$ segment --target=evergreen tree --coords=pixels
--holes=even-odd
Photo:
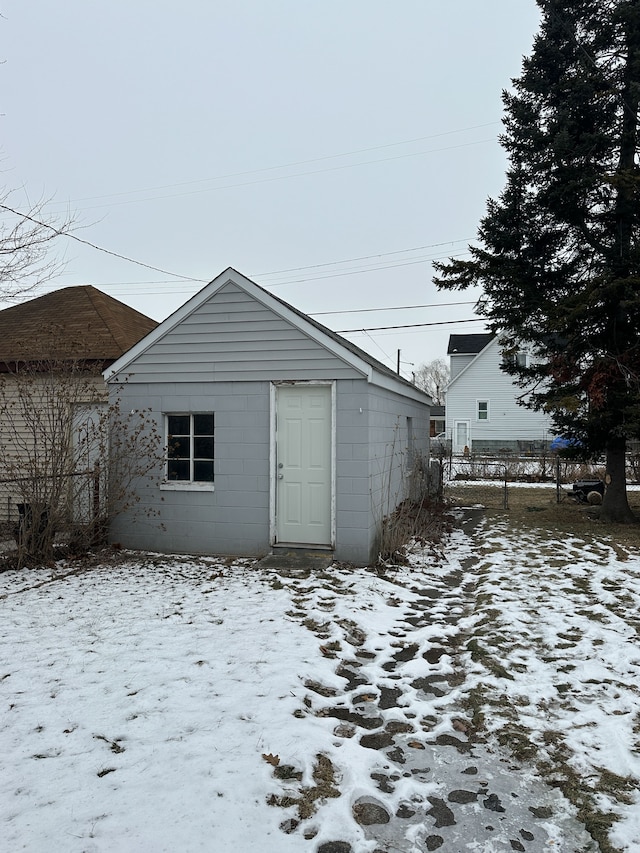
[[[456,290],[479,284],[484,288],[478,308],[492,330],[500,333],[507,351],[529,344],[535,354],[534,363],[525,368],[506,358],[505,368],[527,392],[523,394],[524,405],[550,412],[557,433],[577,439],[590,455],[606,453],[607,487],[600,516],[607,521],[635,521],[626,497],[625,453],[628,440],[640,437],[640,175],[638,163],[638,115],[640,95],[640,0],[536,0],[541,11],[540,30],[512,90],[503,93],[505,131],[500,139],[509,159],[505,188],[497,200],[490,199],[478,233],[480,246],[470,248],[471,258],[437,264],[437,286]]]

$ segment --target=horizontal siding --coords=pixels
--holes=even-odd
[[[516,399],[525,392],[515,384],[510,376],[500,369],[501,355],[499,344],[496,339],[483,352],[472,365],[449,386],[446,395],[446,432],[451,437],[455,420],[468,420],[470,424],[470,443],[481,441],[541,441],[549,439],[550,419],[542,413],[533,411],[517,404]],[[489,420],[480,422],[477,418],[477,401],[489,401]]]
[[[216,293],[175,328],[154,343],[131,364],[128,372],[139,382],[196,380],[234,381],[292,379],[339,379],[360,378],[360,373],[303,333],[296,327],[256,301],[230,282]]]
[[[451,355],[450,360],[450,375],[452,379],[464,370],[473,360],[476,357],[475,354],[459,354],[457,355]]]
[[[0,521],[17,521],[16,504],[33,498],[34,486],[30,478],[49,469],[51,454],[62,454],[66,447],[64,436],[72,420],[71,409],[86,405],[92,410],[108,399],[108,390],[101,376],[63,374],[60,378],[50,374],[32,374],[27,371],[24,375],[3,374],[0,379],[0,435],[4,446],[2,457],[8,467],[0,467],[0,496]],[[84,461],[76,452],[75,458],[70,455],[68,465],[78,469],[86,468]],[[16,476],[25,477],[24,481],[15,480]]]

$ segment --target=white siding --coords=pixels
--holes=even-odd
[[[468,420],[470,427],[470,450],[482,442],[498,442],[509,448],[515,443],[540,442],[550,440],[550,422],[547,415],[519,406],[516,399],[527,392],[515,385],[510,376],[501,370],[500,366],[502,358],[499,341],[496,337],[449,384],[446,396],[446,432],[452,437],[455,421]],[[489,405],[489,416],[487,420],[478,420],[478,401],[487,401]]]
[[[455,377],[465,369],[475,358],[475,354],[459,354],[450,356],[450,376],[452,380]]]
[[[62,371],[60,374],[36,373],[28,370],[18,375],[7,373],[0,375],[0,434],[3,444],[0,462],[0,521],[17,521],[16,504],[32,498],[34,491],[34,479],[51,473],[50,456],[56,453],[56,467],[60,472],[60,454],[70,449],[65,446],[65,436],[74,419],[73,412],[80,404],[89,403],[93,406],[107,400],[108,390],[100,374],[95,375]],[[73,468],[74,456],[69,454],[69,466]]]

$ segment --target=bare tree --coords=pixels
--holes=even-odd
[[[449,367],[444,359],[438,358],[428,363],[424,363],[420,365],[415,373],[415,384],[431,396],[434,402],[438,405],[444,405],[445,399],[444,390],[449,381],[450,375]]]
[[[56,276],[64,264],[52,257],[50,251],[55,240],[60,236],[70,234],[74,221],[68,215],[62,219],[44,212],[49,201],[43,200],[29,204],[26,210],[21,211],[18,204],[11,204],[15,191],[5,190],[0,192],[0,300],[10,301],[22,298]]]

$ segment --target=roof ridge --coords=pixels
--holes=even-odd
[[[105,303],[105,298],[113,299],[92,285],[87,285],[87,295],[94,309],[105,325],[105,327],[116,345],[122,346],[122,342],[116,335],[112,324],[107,317],[104,316],[103,309],[107,307]]]
[[[255,282],[252,282],[255,286],[293,312],[302,319],[308,322],[356,355],[371,366],[380,371],[413,388],[419,387],[377,359],[368,352],[302,311],[264,288]]]
[[[73,285],[53,290],[0,311],[0,361],[5,362],[20,358],[31,360],[55,358],[81,358],[111,363],[129,349],[157,325],[156,321],[105,293],[92,285]]]
[[[296,317],[317,333],[321,333],[328,340],[321,344],[346,363],[349,363],[349,356],[357,358],[360,363],[360,371],[365,364],[374,371],[426,398],[431,399],[427,393],[361,348],[266,289],[234,268],[229,266],[204,286],[170,315],[142,340],[134,346],[105,373],[105,378],[109,380],[138,358],[162,336],[166,334],[193,312],[198,310],[204,300],[215,294],[223,287],[230,283],[243,290],[259,300],[266,300],[268,307],[277,312],[279,304],[285,310]],[[337,353],[331,346],[339,346],[344,353]],[[301,330],[307,335],[311,334],[309,328]]]

